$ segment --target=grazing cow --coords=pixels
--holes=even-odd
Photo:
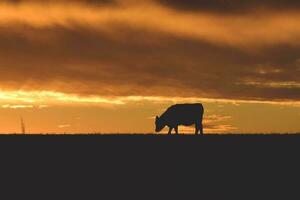
[[[177,104],[168,108],[161,116],[161,117],[156,116],[156,120],[155,122],[156,128],[156,132],[160,132],[165,126],[169,126],[169,132],[167,133],[171,134],[173,129],[175,129],[176,134],[178,134],[178,126],[181,125],[188,126],[195,125],[195,132],[196,136],[199,132],[203,135],[203,127],[202,123],[204,111],[203,105],[201,104]]]

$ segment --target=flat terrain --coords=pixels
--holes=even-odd
[[[244,182],[252,181],[250,191],[242,194],[247,196],[253,192],[253,187],[265,188],[269,184],[263,183],[262,178],[280,186],[299,180],[295,174],[300,168],[299,161],[300,153],[300,135],[206,135],[202,136],[188,135],[183,136],[153,135],[130,135],[27,135],[0,135],[0,148],[2,172],[13,171],[14,175],[25,182],[22,186],[32,180],[32,174],[37,174],[36,184],[43,188],[40,184],[45,177],[65,189],[65,182],[61,182],[61,177],[78,186],[91,184],[100,192],[99,182],[114,188],[118,185],[127,186],[134,191],[141,191],[146,188],[148,189],[147,195],[157,190],[164,191],[167,186],[171,186],[170,183],[180,188],[187,184],[197,187],[191,191],[199,191],[202,185],[220,188],[228,187],[236,193],[236,186],[245,188]],[[220,194],[219,190],[213,190],[211,194]],[[286,177],[292,177],[294,181],[286,180]],[[110,194],[121,194],[117,190]],[[11,184],[13,189],[18,181]],[[93,179],[91,183],[86,177]],[[168,192],[180,191],[172,189]],[[144,184],[148,182],[148,188]],[[182,198],[186,199],[186,193]],[[74,192],[73,188],[70,192]]]
[[[59,133],[44,133],[38,134],[40,133],[34,134],[22,134],[18,133],[14,134],[0,133],[0,137],[7,136],[60,136],[73,136],[80,137],[84,136],[93,137],[111,137],[109,136],[116,137],[149,137],[147,138],[154,137],[207,137],[211,138],[218,137],[253,137],[257,138],[266,137],[282,137],[289,136],[287,137],[294,136],[300,136],[300,133],[275,133],[271,134],[267,133],[262,133],[240,134],[236,133],[218,134],[206,134],[202,135],[186,134],[177,134],[179,135],[174,134],[170,135],[166,134],[154,133],[81,133],[83,134],[78,133],[74,134],[70,133],[71,134]]]
[[[101,135],[97,134],[90,135],[84,134],[82,135],[0,135],[0,149],[6,147],[13,151],[23,151],[30,150],[39,152],[43,150],[61,151],[72,150],[73,152],[84,151],[89,154],[91,150],[97,152],[97,154],[106,153],[118,153],[116,154],[142,152],[146,153],[149,151],[162,154],[166,152],[172,152],[172,154],[177,154],[197,152],[203,156],[209,156],[213,154],[216,156],[224,154],[235,155],[242,153],[254,153],[274,152],[274,154],[286,151],[300,152],[300,134],[271,134],[251,135],[244,134],[240,135],[236,134],[222,135],[171,135],[149,134],[105,134]]]

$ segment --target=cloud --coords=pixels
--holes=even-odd
[[[156,0],[166,6],[176,9],[192,11],[205,11],[223,13],[230,13],[228,14],[247,12],[259,9],[274,9],[283,10],[281,9],[292,10],[299,9],[300,5],[299,1],[295,0],[275,0],[277,1],[269,0],[232,0],[228,1],[218,0],[184,0],[186,1],[178,0]]]
[[[58,125],[58,128],[63,129],[64,128],[68,128],[72,126],[69,124],[61,124],[63,125]]]
[[[231,131],[237,130],[237,128],[230,124],[230,120],[233,118],[231,116],[219,115],[213,114],[215,115],[210,115],[205,117],[203,124],[203,125],[208,133],[227,133]]]
[[[32,105],[15,105],[5,104],[7,105],[3,105],[0,107],[7,109],[5,108],[16,109],[31,108],[35,107]]]
[[[260,87],[246,83],[253,82],[282,82],[299,83],[298,68],[298,47],[276,47],[269,49],[265,49],[263,53],[256,53],[246,52],[233,48],[217,47],[206,43],[185,39],[186,40],[143,32],[123,31],[124,40],[114,39],[109,36],[83,30],[69,30],[61,28],[42,30],[26,28],[21,31],[33,36],[42,35],[47,38],[28,39],[17,32],[10,31],[5,34],[6,30],[0,31],[1,75],[1,83],[2,89],[13,90],[45,90],[84,95],[115,96],[172,96],[250,100],[299,100],[299,87],[269,87],[263,83]],[[144,41],[143,37],[147,37],[149,41]],[[50,39],[52,34],[54,38]]]
[[[229,133],[233,131],[236,131],[237,129],[238,128],[231,126],[233,125],[208,125],[206,128],[206,132],[209,133]]]
[[[0,93],[0,102],[3,103],[2,108],[36,108],[40,109],[47,108],[53,106],[97,106],[106,107],[119,106],[131,104],[135,104],[140,102],[145,103],[159,104],[166,103],[168,104],[185,103],[201,102],[205,103],[228,104],[238,106],[241,104],[265,104],[287,106],[300,107],[300,102],[290,101],[282,101],[248,100],[219,99],[205,98],[194,97],[164,96],[108,96],[90,95],[88,96],[47,91],[6,91],[2,90]],[[213,115],[207,118],[208,122],[213,121],[222,121],[228,118],[220,118]],[[219,105],[220,108],[224,105]]]
[[[221,45],[226,45],[242,47],[249,46],[258,46],[287,43],[291,45],[298,43],[300,30],[299,23],[300,16],[298,11],[287,11],[279,12],[270,10],[253,12],[237,16],[227,15],[223,15],[219,13],[192,13],[174,10],[152,1],[138,1],[130,0],[128,1],[117,1],[116,6],[96,6],[92,4],[88,4],[78,1],[72,3],[54,1],[42,2],[38,1],[22,2],[17,4],[11,3],[1,3],[0,8],[1,16],[0,25],[7,26],[21,24],[37,28],[46,28],[58,26],[62,26],[66,28],[73,29],[77,26],[83,26],[96,31],[105,31],[115,35],[120,25],[133,29],[142,29],[171,35],[179,37],[186,37]],[[186,3],[181,4],[186,6]]]
[[[205,133],[229,133],[229,132],[237,130],[237,128],[230,124],[231,116],[219,115],[207,115],[209,116],[205,116],[203,124]],[[186,133],[192,134],[195,132],[195,128],[193,127],[179,127],[180,131]]]
[[[32,92],[24,91],[0,91],[0,101],[3,102],[26,103],[31,105],[24,105],[20,104],[14,105],[6,104],[1,107],[6,108],[32,108],[36,107],[41,108],[45,108],[50,106],[42,103],[46,103],[54,105],[77,104],[89,104],[104,105],[106,104],[121,105],[125,104],[126,99],[118,98],[103,98],[95,96],[93,97],[84,97],[76,95],[64,94],[64,93],[45,91],[36,91]]]
[[[108,97],[130,97],[135,96],[158,97],[174,97],[261,101],[300,101],[299,82],[299,56],[300,16],[297,12],[287,9],[279,13],[272,10],[272,6],[264,12],[252,11],[245,14],[230,15],[208,9],[207,12],[190,12],[184,9],[174,9],[175,2],[171,5],[156,1],[132,1],[101,2],[95,1],[48,1],[43,3],[39,1],[14,1],[15,3],[1,3],[0,36],[0,81],[1,89],[12,91],[45,91],[84,98],[95,97],[102,100]]]

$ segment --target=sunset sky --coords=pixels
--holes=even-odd
[[[203,102],[205,109],[204,132],[209,133],[295,133],[300,131],[300,1],[294,0],[127,0],[1,0],[0,8],[0,133],[17,133],[21,131],[20,118],[23,117],[27,133],[154,133],[154,117],[160,115],[168,106],[177,103]],[[180,131],[191,132],[191,128],[181,127]]]

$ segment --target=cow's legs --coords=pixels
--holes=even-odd
[[[178,127],[179,126],[175,127],[175,133],[178,134],[179,134],[178,131]]]
[[[204,134],[203,129],[203,125],[204,124],[200,123],[200,134],[203,135]]]
[[[199,135],[198,134],[200,130],[200,124],[201,123],[197,122],[195,124],[195,135]]]
[[[169,130],[168,134],[171,135],[172,133],[172,129],[174,128],[170,127],[169,126]]]
[[[197,123],[195,127],[196,128],[195,133],[197,136],[200,131],[201,136],[202,134],[203,136],[203,127],[202,123]]]
[[[200,133],[201,135],[204,135],[204,131],[203,131],[203,115],[204,113],[202,113],[201,120],[200,120],[200,127],[199,128],[200,128]],[[203,111],[204,112],[204,111]]]
[[[199,128],[197,124],[195,127],[195,133],[197,136],[199,132]]]

